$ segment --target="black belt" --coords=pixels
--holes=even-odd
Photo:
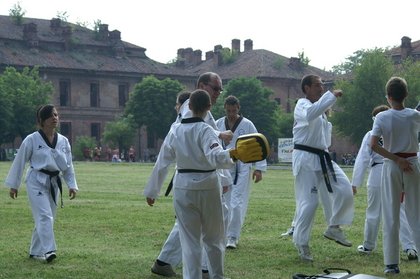
[[[372,163],[371,167],[373,167],[380,164],[383,164],[383,162],[375,162],[373,163]]]
[[[215,171],[215,169],[211,170],[206,170],[188,169],[177,169],[178,173],[206,173]],[[174,175],[168,185],[167,189],[165,193],[165,196],[168,196],[171,191],[173,187],[173,183]]]
[[[59,174],[61,172],[57,171],[50,171],[43,169],[39,170],[39,171],[45,174],[49,175],[50,179],[50,183],[51,195],[55,204],[57,205],[55,192],[53,184],[52,185],[51,180],[53,177],[57,177],[57,185],[60,192],[61,202],[61,206],[63,209],[63,205],[62,188],[62,183]]]
[[[328,174],[327,165],[329,169],[335,182],[337,182],[336,176],[334,170],[332,163],[331,157],[330,157],[329,153],[321,149],[314,148],[312,147],[299,144],[294,144],[294,149],[299,150],[306,151],[318,155],[320,159],[321,167],[325,182],[328,192],[332,193],[333,192]]]

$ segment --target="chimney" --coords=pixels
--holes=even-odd
[[[196,50],[193,52],[194,62],[193,60],[194,65],[199,65],[202,61],[202,51],[200,50]]]
[[[26,40],[30,48],[34,48],[38,47],[39,41],[37,34],[37,25],[34,23],[28,23],[23,25],[23,36],[24,40]]]
[[[176,66],[180,67],[184,67],[185,65],[185,59],[184,50],[183,48],[179,48],[177,51],[177,55]]]
[[[62,35],[64,39],[64,46],[65,50],[69,50],[71,46],[71,41],[72,31],[73,33],[71,26],[64,26],[62,30]]]
[[[289,64],[288,62],[289,67],[293,69],[294,70],[301,70],[303,65],[302,64],[301,59],[297,57],[291,57],[289,60]]]
[[[121,32],[117,30],[112,30],[114,31],[109,32],[109,38],[111,42],[112,43],[116,43],[121,41]]]
[[[250,39],[248,39],[244,41],[244,51],[248,51],[253,50],[253,41]]]
[[[184,54],[185,60],[186,65],[190,65],[193,64],[193,60],[194,58],[193,53],[193,49],[191,48],[187,48],[184,50]]]
[[[411,56],[412,51],[411,38],[404,36],[401,40],[401,60],[404,60]]]
[[[214,52],[214,58],[213,56],[214,66],[217,66],[215,67],[222,65],[223,61],[221,53],[222,46],[220,44],[220,48],[218,48],[218,50]],[[215,48],[216,50],[216,47]]]
[[[221,45],[215,45],[214,48],[214,53],[216,53],[223,49],[223,46]]]
[[[108,29],[108,25],[106,24],[100,24],[99,27],[98,34],[98,38],[99,40],[104,41],[108,39],[109,34]]]
[[[232,46],[232,53],[240,53],[240,40],[238,39],[233,39],[231,44]]]
[[[61,19],[57,18],[52,18],[50,21],[50,26],[51,30],[55,33],[60,30],[61,26]]]
[[[214,56],[214,52],[212,51],[207,51],[205,55],[205,60],[207,61],[213,58]]]

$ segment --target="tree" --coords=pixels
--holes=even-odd
[[[282,114],[276,102],[270,99],[270,97],[274,92],[263,86],[261,81],[255,78],[238,78],[232,80],[225,86],[225,90],[223,92],[224,96],[233,95],[237,97],[240,101],[241,107],[241,114],[252,121],[256,127],[258,131],[264,134],[270,142],[277,142],[277,138],[282,135],[282,131],[280,129],[280,122]],[[216,119],[222,117],[224,114],[223,106],[224,98],[219,98],[214,108],[212,111]],[[289,126],[292,127],[292,121]]]
[[[355,67],[359,65],[360,65],[361,62],[364,54],[369,52],[365,50],[359,50],[354,52],[352,56],[347,57],[345,62],[338,65],[333,66],[332,68],[332,72],[338,75],[343,75],[352,73]]]
[[[387,81],[392,75],[394,71],[392,62],[382,49],[374,49],[364,52],[361,56],[360,63],[354,66],[353,75],[353,79],[349,81],[338,81],[335,87],[343,89],[344,94],[339,103],[339,112],[333,114],[331,119],[340,134],[344,135],[349,137],[353,143],[359,145],[365,133],[372,128],[371,110],[378,105],[387,104],[385,97],[385,85]]]
[[[132,122],[132,119],[123,117],[111,122],[107,123],[104,130],[103,137],[103,141],[113,148],[117,147],[121,151],[127,151],[132,144],[136,131]]]
[[[40,78],[38,68],[36,67],[31,69],[26,67],[20,72],[12,67],[7,67],[0,77],[0,89],[2,92],[1,96],[10,99],[10,107],[13,114],[13,120],[6,140],[11,141],[17,136],[19,136],[23,139],[36,128],[36,120],[35,122],[36,111],[40,105],[43,105],[50,102],[50,99],[53,93],[53,85],[49,82],[45,82]]]
[[[298,52],[298,57],[302,63],[303,65],[308,66],[310,62],[310,60],[307,56],[306,57],[304,52],[302,49],[302,52]]]
[[[15,3],[17,4],[14,4],[13,8],[9,10],[9,15],[12,19],[17,25],[22,25],[23,21],[23,18],[26,12],[23,9],[20,5],[20,3]]]
[[[158,138],[163,139],[166,135],[171,125],[176,117],[176,113],[174,109],[174,105],[176,101],[176,95],[184,89],[184,86],[178,81],[167,78],[163,80],[159,80],[153,76],[148,76],[135,86],[134,90],[131,94],[126,106],[124,114],[127,118],[130,114],[136,128],[139,128],[144,125],[147,127],[147,133],[156,139]]]
[[[414,61],[410,58],[403,61],[402,66],[397,68],[397,72],[396,75],[400,76],[406,79],[408,85],[408,89],[409,93],[408,97],[405,101],[405,106],[410,108],[414,108],[420,100],[420,61]]]

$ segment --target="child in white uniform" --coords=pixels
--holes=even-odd
[[[53,228],[55,217],[59,194],[61,191],[61,185],[60,172],[68,187],[70,199],[75,198],[78,188],[73,167],[71,149],[68,139],[62,135],[56,132],[59,121],[58,113],[53,105],[46,105],[39,108],[37,112],[37,119],[40,126],[40,130],[29,135],[24,139],[15,158],[4,184],[10,188],[10,197],[14,199],[17,198],[25,165],[29,161],[30,165],[27,171],[26,178],[27,191],[32,210],[35,227],[33,231],[31,244],[29,254],[31,258],[50,262],[56,258],[56,246]]]
[[[360,253],[369,254],[376,248],[376,244],[381,218],[381,179],[383,160],[384,157],[372,151],[370,147],[371,131],[366,133],[363,139],[358,153],[355,162],[353,170],[352,183],[354,190],[352,192],[357,193],[357,188],[361,186],[364,180],[364,176],[367,169],[370,169],[367,184],[367,201],[366,216],[364,230],[364,243],[356,248]],[[415,260],[418,258],[416,248],[413,239],[412,232],[408,224],[405,212],[405,203],[401,202],[400,219],[400,240],[403,249],[409,260]],[[388,106],[382,105],[374,108],[372,112],[373,120],[379,112],[389,110]]]
[[[386,83],[386,96],[391,109],[380,113],[375,118],[372,131],[371,144],[372,150],[384,157],[384,161],[382,173],[382,185],[381,200],[383,205],[382,209],[383,229],[383,248],[385,269],[384,273],[399,273],[399,247],[400,201],[402,192],[405,193],[406,216],[413,233],[414,240],[417,247],[420,247],[420,166],[417,158],[418,146],[418,133],[420,130],[420,112],[413,109],[405,108],[404,101],[408,94],[407,84],[404,79],[397,77],[393,77]],[[378,143],[381,136],[383,139],[383,147]]]

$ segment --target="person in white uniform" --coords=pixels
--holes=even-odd
[[[161,149],[161,167],[156,174],[161,182],[165,179],[169,165],[176,161],[176,171],[173,182],[174,186],[174,206],[178,222],[182,250],[183,268],[183,279],[202,279],[201,265],[202,259],[202,241],[208,256],[210,278],[224,279],[224,230],[222,196],[221,186],[215,169],[228,169],[233,167],[234,163],[231,157],[235,158],[231,150],[224,150],[219,142],[218,136],[214,129],[203,120],[211,106],[210,97],[206,91],[198,89],[191,93],[189,101],[189,106],[193,113],[192,118],[183,118],[181,122],[173,125]],[[147,203],[152,206],[156,199],[152,197],[147,197]],[[158,183],[157,188],[161,187],[163,183]]]
[[[382,208],[383,230],[383,250],[385,267],[384,274],[391,274],[400,273],[399,266],[400,259],[399,252],[399,236],[401,200],[401,196],[404,191],[405,207],[406,216],[413,234],[414,240],[416,247],[420,247],[420,167],[417,155],[419,150],[418,141],[418,134],[420,130],[420,113],[414,109],[405,108],[404,101],[408,94],[408,87],[406,82],[403,78],[397,77],[393,77],[388,80],[385,88],[387,100],[391,108],[378,114],[375,119],[373,125],[370,144],[373,151],[384,157],[381,182],[382,188],[381,196]],[[381,137],[383,138],[383,147],[378,143]]]
[[[356,158],[353,170],[352,181],[353,192],[357,194],[357,189],[363,184],[365,173],[369,168],[369,173],[367,183],[367,201],[366,216],[364,228],[364,243],[360,245],[356,248],[360,253],[369,254],[376,248],[376,244],[381,218],[381,181],[383,158],[384,157],[372,151],[370,147],[371,131],[368,131],[363,138],[359,151]],[[417,252],[413,239],[412,232],[408,224],[405,212],[405,202],[401,202],[400,219],[400,240],[404,252],[406,253],[408,260],[414,260],[418,259]],[[372,116],[374,120],[378,113],[390,109],[385,105],[381,105],[374,108],[372,112]]]
[[[29,166],[27,170],[26,179],[27,194],[31,206],[35,227],[33,231],[29,253],[30,258],[50,262],[56,258],[56,245],[53,227],[56,214],[56,210],[59,196],[62,190],[61,175],[68,187],[70,199],[75,199],[78,188],[73,167],[71,149],[68,139],[62,135],[56,132],[59,121],[58,113],[53,105],[44,105],[39,108],[37,112],[37,119],[40,129],[24,138],[10,169],[5,181],[5,184],[9,189],[10,198],[15,199],[18,197],[18,193],[26,163],[29,162]]]
[[[298,250],[299,257],[304,261],[313,261],[310,251],[309,244],[310,235],[317,207],[319,202],[318,191],[319,187],[327,187],[332,200],[332,212],[328,227],[324,234],[326,238],[333,240],[342,245],[348,247],[352,245],[345,236],[339,225],[349,225],[353,222],[354,210],[352,187],[349,180],[341,168],[331,160],[327,149],[331,140],[331,128],[325,112],[331,107],[342,94],[341,90],[328,91],[323,95],[324,88],[320,77],[315,75],[308,75],[302,78],[301,87],[305,97],[298,100],[294,112],[293,142],[294,146],[292,157],[292,170],[295,177],[296,223],[293,235],[293,240]]]
[[[173,269],[174,266],[178,266],[182,261],[181,245],[179,237],[179,229],[177,219],[174,225],[158,256],[151,269],[152,273],[167,277],[171,277],[176,275]],[[213,72],[207,72],[200,75],[197,81],[196,88],[206,90],[210,95],[212,104],[216,103],[217,99],[223,90],[222,85],[222,81],[219,75]],[[156,180],[156,176],[153,172],[144,188],[144,195],[148,197],[158,198],[159,190],[156,186],[161,182]],[[179,107],[179,114],[175,122],[179,122],[184,118],[189,118],[193,115],[189,107],[189,98]],[[224,192],[232,183],[232,179],[228,170],[217,170]],[[220,139],[226,142],[230,142],[234,134],[230,131],[225,131],[223,132],[217,132]],[[210,111],[205,115],[204,121],[215,129],[217,129],[215,121]],[[205,253],[203,253],[203,270],[204,276],[208,275],[208,272],[206,264],[207,262]],[[161,166],[160,152],[155,163],[154,171],[159,169]],[[225,206],[224,210],[227,214],[227,209]]]
[[[233,249],[237,248],[242,226],[243,226],[247,211],[249,200],[250,188],[252,163],[245,164],[238,160],[235,165],[230,171],[233,183],[229,190],[225,193],[225,198],[228,209],[228,214],[227,218],[228,222],[226,235],[227,239],[227,248]],[[256,133],[258,132],[253,123],[248,119],[240,115],[240,103],[239,99],[231,95],[226,98],[224,104],[224,108],[226,115],[215,122],[219,131],[233,131],[233,139],[229,144],[225,144],[226,149],[235,148],[236,139],[240,136],[245,134]],[[266,172],[267,166],[266,159],[255,163],[255,169],[252,174],[252,179],[257,183],[262,180],[262,172]]]

